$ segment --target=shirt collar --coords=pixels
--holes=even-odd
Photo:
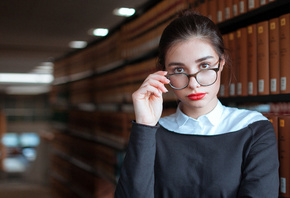
[[[187,122],[192,122],[200,125],[199,122],[201,122],[203,123],[208,121],[209,123],[213,125],[213,126],[218,124],[220,119],[216,119],[221,117],[223,110],[223,105],[222,105],[219,100],[216,106],[212,111],[205,115],[201,116],[197,119],[192,118],[183,113],[180,108],[180,104],[178,107],[176,113],[176,121],[179,127],[185,126]]]

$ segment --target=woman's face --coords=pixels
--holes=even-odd
[[[220,58],[211,45],[205,40],[198,38],[193,37],[188,40],[180,42],[172,46],[168,51],[165,58],[165,68],[168,74],[179,73],[194,74],[199,71],[203,69],[214,68],[218,68],[219,58]],[[191,77],[188,85],[186,88],[178,90],[174,89],[175,94],[181,102],[181,110],[187,115],[194,118],[197,118],[202,115],[209,113],[216,105],[218,100],[217,95],[219,90],[220,82],[220,75],[225,61],[221,58],[220,65],[220,69],[217,74],[217,79],[215,83],[209,86],[202,86],[196,81],[195,77]]]

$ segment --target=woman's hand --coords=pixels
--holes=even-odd
[[[138,90],[134,92],[132,96],[133,100],[134,109],[135,113],[136,123],[143,124],[151,126],[155,126],[159,120],[161,116],[162,112],[163,102],[162,93],[164,93],[168,92],[164,84],[169,84],[169,80],[164,76],[168,73],[165,71],[159,71],[149,75]]]

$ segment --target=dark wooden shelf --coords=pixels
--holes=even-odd
[[[266,95],[248,96],[233,97],[223,98],[219,98],[220,100],[223,104],[236,103],[247,103],[256,102],[263,103],[280,102],[290,102],[290,94],[278,94],[276,95]]]
[[[225,34],[236,30],[243,27],[263,21],[268,20],[272,18],[278,17],[284,14],[290,13],[290,1],[288,0],[277,0],[273,2],[272,2],[254,10],[249,11],[245,13],[233,18],[218,24],[218,26],[222,34]]]

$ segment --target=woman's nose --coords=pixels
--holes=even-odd
[[[191,76],[190,78],[189,76],[189,82],[188,87],[194,89],[200,87],[200,84],[197,82],[196,77]]]

